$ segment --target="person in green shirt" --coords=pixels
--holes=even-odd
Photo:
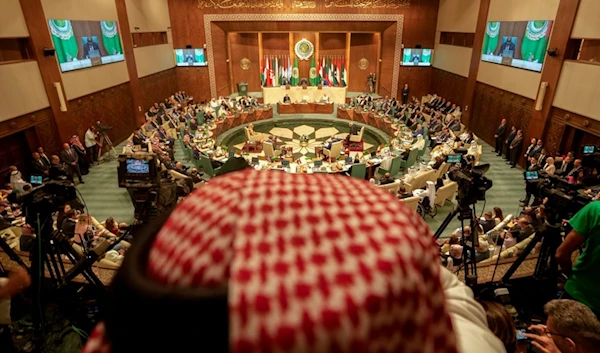
[[[568,221],[573,229],[567,236],[561,246],[557,249],[556,258],[563,272],[569,275],[565,288],[566,293],[574,299],[590,307],[597,315],[600,314],[600,201],[593,201],[583,208]],[[572,253],[582,245],[584,245],[583,251],[580,255],[574,267],[572,267]]]

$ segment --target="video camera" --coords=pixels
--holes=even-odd
[[[158,167],[157,158],[156,154],[144,152],[135,153],[126,155],[121,155],[117,158],[119,163],[118,170],[118,175],[119,187],[129,188],[133,187],[140,188],[147,188],[158,187],[160,182],[160,173]]]
[[[538,195],[542,198],[547,197],[546,208],[546,214],[550,223],[559,223],[564,219],[569,219],[591,201],[591,198],[580,194],[578,191],[586,187],[582,184],[572,184],[561,178],[556,176],[548,176],[540,182],[538,188]]]
[[[18,197],[17,202],[22,204],[27,223],[32,224],[36,224],[36,219],[37,215],[48,216],[57,211],[59,207],[77,198],[76,194],[76,190],[73,184],[67,181],[50,181],[31,189],[26,193],[22,194]]]
[[[113,126],[105,125],[100,123],[102,122],[98,121],[97,120],[96,126],[97,130],[99,133],[103,133],[109,130],[113,129]]]
[[[470,166],[462,167],[458,164],[450,169],[448,175],[451,180],[457,182],[458,186],[458,192],[457,199],[459,206],[463,208],[476,203],[479,200],[485,200],[485,192],[491,188],[493,184],[491,180],[483,175],[489,170],[490,165],[486,164],[478,166]]]

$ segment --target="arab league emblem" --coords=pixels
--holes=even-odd
[[[309,41],[305,38],[302,39],[296,43],[295,48],[294,46],[296,56],[301,60],[305,60],[306,61],[313,55],[314,51],[314,45]]]
[[[317,71],[315,67],[313,67],[310,69],[309,76],[310,74],[310,79],[314,79],[317,78]]]
[[[248,70],[250,66],[251,61],[247,58],[245,57],[240,60],[240,65],[243,70]]]
[[[298,79],[299,77],[299,71],[297,67],[294,67],[292,71],[292,76],[293,78]]]
[[[367,69],[369,65],[369,61],[365,58],[363,58],[359,60],[358,65],[361,70],[365,70]]]

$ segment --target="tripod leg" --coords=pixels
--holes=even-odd
[[[454,217],[458,214],[458,208],[455,207],[451,213],[449,213],[440,226],[437,230],[434,235],[434,238],[437,240],[445,230]]]

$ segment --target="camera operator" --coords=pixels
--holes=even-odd
[[[529,180],[525,179],[525,185],[526,197],[519,201],[525,205],[523,206],[528,206],[530,202],[531,197],[536,191],[540,182],[539,180]],[[539,165],[536,157],[532,157],[529,159],[531,163],[527,169],[527,171],[540,171],[540,165]],[[525,175],[526,171],[524,174]]]
[[[565,298],[572,298],[587,305],[598,315],[600,310],[600,202],[593,201],[584,207],[571,218],[568,223],[573,228],[566,237],[564,241],[557,250],[556,257],[562,271],[569,276],[565,288]],[[583,250],[579,256],[574,267],[572,269],[572,256],[573,252],[582,246],[584,246]]]
[[[533,325],[528,328],[531,333],[524,333],[526,337],[532,340],[531,344],[541,353],[596,353],[600,352],[600,321],[588,307],[574,300],[563,299],[561,300],[553,300],[547,303],[544,307],[544,311],[548,317],[545,325]]]

